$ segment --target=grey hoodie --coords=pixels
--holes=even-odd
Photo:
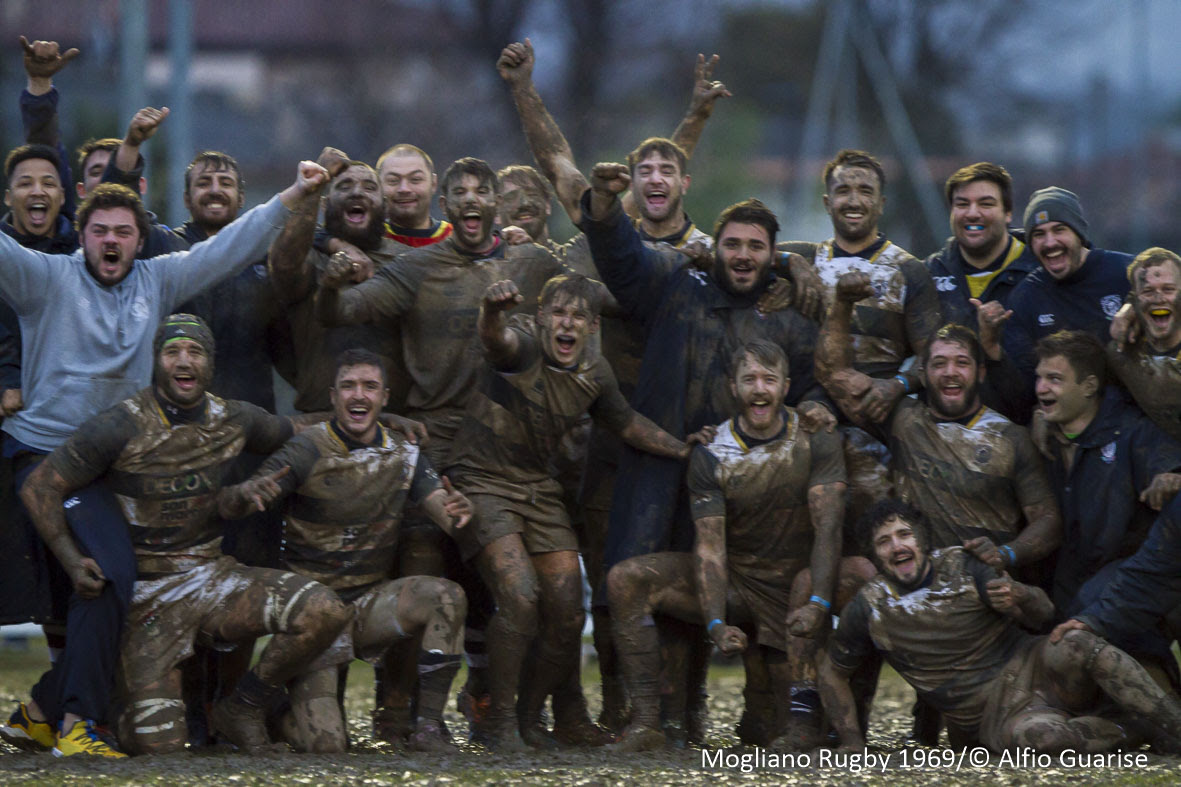
[[[27,249],[0,232],[0,296],[13,307],[19,318],[23,342],[21,363],[24,409],[3,422],[3,430],[21,442],[48,453],[65,441],[81,423],[151,383],[153,337],[160,322],[179,304],[266,255],[290,213],[276,197],[237,218],[216,235],[186,251],[135,261],[127,277],[112,287],[100,285],[89,272],[81,248],[71,254],[48,254]]]

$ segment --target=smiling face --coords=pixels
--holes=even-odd
[[[232,168],[212,162],[205,162],[195,165],[189,173],[184,199],[185,206],[189,211],[193,221],[208,234],[214,234],[236,218],[244,203],[244,195],[241,190],[238,176]]]
[[[1097,379],[1092,375],[1081,381],[1065,356],[1057,355],[1041,359],[1036,368],[1035,394],[1038,401],[1038,409],[1049,423],[1058,424],[1067,434],[1076,434],[1082,431],[1098,411],[1099,401],[1096,395],[1099,385]]]
[[[1007,240],[1011,213],[1005,210],[1000,186],[995,182],[977,179],[956,187],[952,195],[950,217],[951,229],[959,246],[969,260],[979,259],[986,264],[999,254]]]
[[[545,351],[556,364],[563,367],[575,366],[581,360],[588,336],[598,331],[599,321],[583,298],[573,298],[557,292],[550,303],[539,308],[537,318],[542,333]]]
[[[1164,260],[1157,264],[1138,269],[1134,283],[1133,302],[1137,317],[1147,339],[1154,349],[1161,352],[1169,350],[1181,343],[1181,271],[1176,263],[1170,260]]]
[[[82,230],[82,240],[86,263],[93,277],[104,286],[115,286],[128,275],[142,243],[134,214],[131,209],[122,207],[96,209],[92,212]]]
[[[164,399],[181,407],[192,407],[202,399],[213,375],[213,363],[203,345],[188,338],[176,338],[165,343],[156,360],[154,379],[157,390]]]
[[[984,369],[978,365],[968,347],[957,341],[937,339],[931,343],[925,366],[927,400],[930,407],[941,420],[956,420],[980,408],[978,388],[984,377]]]
[[[336,422],[346,434],[361,443],[371,443],[376,435],[379,416],[388,399],[389,391],[386,387],[380,367],[369,364],[357,364],[350,366],[343,366],[338,371],[330,396]]]
[[[732,221],[724,226],[718,234],[716,256],[720,283],[730,292],[741,295],[752,292],[765,279],[771,263],[773,249],[767,229],[760,225]]]
[[[498,197],[491,182],[482,182],[475,174],[463,173],[446,184],[446,193],[440,197],[440,205],[449,222],[453,223],[455,244],[464,250],[472,252],[485,251],[491,244],[493,223],[498,207]]]
[[[5,197],[5,204],[11,209],[13,226],[18,232],[39,237],[51,236],[55,231],[58,217],[64,199],[64,191],[60,181],[58,172],[51,161],[40,158],[28,158],[13,167]]]
[[[880,218],[883,212],[885,200],[877,174],[872,170],[862,167],[841,165],[833,170],[826,185],[827,192],[822,199],[831,219],[836,240],[842,245],[860,243],[876,237]]]
[[[873,539],[873,549],[874,561],[881,572],[890,580],[905,590],[915,589],[924,579],[929,569],[929,560],[925,548],[914,527],[902,517],[892,516],[874,530]]]
[[[413,153],[387,156],[382,160],[378,174],[384,199],[386,215],[392,224],[402,229],[428,229],[430,225],[430,214],[431,198],[437,186],[437,177],[432,171],[423,157]]]
[[[1050,276],[1057,280],[1065,279],[1081,267],[1085,257],[1083,244],[1080,238],[1070,226],[1062,222],[1053,221],[1037,225],[1032,229],[1029,240],[1029,244],[1042,266]]]
[[[330,186],[325,209],[325,228],[330,235],[346,241],[366,251],[374,250],[380,245],[384,234],[383,205],[380,187],[375,173],[368,166],[354,165],[347,168],[333,180]]]
[[[667,157],[654,150],[635,164],[632,174],[632,192],[641,215],[647,221],[657,223],[679,218],[682,208],[682,198],[690,183],[690,176],[682,174],[678,161]]]
[[[739,364],[731,384],[731,390],[740,408],[739,425],[744,433],[759,439],[774,437],[783,426],[783,405],[790,383],[785,369],[778,366],[768,367],[763,365],[748,352]]]
[[[551,214],[551,206],[547,193],[528,177],[514,175],[503,177],[499,219],[501,226],[515,225],[523,229],[535,242],[544,239],[547,234],[547,221]]]

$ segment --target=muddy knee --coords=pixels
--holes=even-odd
[[[517,633],[535,636],[538,632],[538,590],[536,581],[531,577],[527,578],[519,577],[510,581],[496,592],[497,614],[497,623]]]
[[[1068,631],[1057,644],[1046,647],[1045,654],[1046,663],[1051,669],[1080,668],[1089,670],[1098,654],[1110,644],[1106,640],[1089,631],[1078,629]]]
[[[646,571],[642,563],[635,559],[629,559],[617,564],[611,568],[607,575],[607,591],[610,608],[612,615],[620,614],[621,610],[634,606],[640,598],[644,595]]]
[[[1056,754],[1066,749],[1079,749],[1084,745],[1084,740],[1077,730],[1067,723],[1065,719],[1053,715],[1053,717],[1036,717],[1021,722],[1014,728],[1011,746],[1019,748],[1030,747],[1040,753]]]

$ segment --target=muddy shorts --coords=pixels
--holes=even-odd
[[[979,736],[981,742],[994,752],[1001,752],[1011,747],[1014,728],[1021,718],[1032,713],[1040,713],[1069,716],[1067,712],[1052,706],[1050,698],[1038,684],[1044,678],[1043,653],[1049,641],[1047,636],[1030,639],[1018,649],[1001,671],[983,690],[988,698],[982,715]]]
[[[289,622],[301,609],[310,589],[319,585],[312,580],[290,572],[243,566],[231,557],[225,557],[176,574],[136,582],[121,651],[121,669],[126,690],[133,702],[147,687],[159,685],[178,664],[192,654],[195,641],[211,647],[227,644],[218,640],[218,628],[229,621],[231,603],[248,594],[258,598],[255,621],[233,621],[233,624],[256,628],[259,635],[286,631]]]
[[[562,489],[558,482],[550,479],[528,484],[509,484],[501,481],[494,490],[478,481],[465,486],[465,478],[454,479],[457,487],[471,500],[475,515],[468,525],[458,531],[456,536],[464,561],[470,561],[487,545],[504,536],[515,533],[520,534],[527,552],[533,554],[567,550],[578,551],[578,539],[561,499]]]
[[[345,627],[333,642],[309,665],[308,672],[348,663],[358,657],[374,665],[380,664],[384,654],[393,643],[411,636],[398,625],[396,612],[401,602],[400,596],[418,577],[407,577],[379,583],[353,600],[351,604],[355,611],[352,624]],[[393,604],[383,604],[389,598]]]

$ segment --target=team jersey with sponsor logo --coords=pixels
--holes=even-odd
[[[907,252],[884,238],[854,256],[845,253],[831,240],[817,244],[793,242],[779,245],[780,249],[800,254],[812,262],[826,287],[826,306],[831,305],[838,279],[845,273],[859,272],[869,275],[874,294],[855,304],[850,332],[854,356],[854,369],[873,376],[894,374],[899,367],[941,324],[941,312],[937,293],[927,267]]]
[[[925,513],[932,526],[933,548],[959,545],[968,539],[986,535],[999,545],[1014,538],[1024,528],[1023,506],[1054,502],[1044,469],[1026,429],[984,406],[967,417],[954,421],[937,420],[926,403],[904,397],[895,407],[887,424],[872,431],[889,446],[892,455],[891,474],[898,495]]]
[[[726,559],[730,583],[758,620],[760,644],[785,649],[790,586],[797,572],[810,564],[814,532],[808,502],[809,488],[846,481],[845,466],[839,434],[824,432],[810,434],[801,429],[799,415],[787,408],[783,432],[768,441],[754,441],[742,434],[733,420],[721,424],[711,444],[694,448],[687,478],[693,519],[725,517]]]
[[[203,411],[195,408],[182,412],[160,400],[151,387],[88,420],[47,459],[72,489],[101,477],[117,498],[128,523],[140,574],[158,574],[182,571],[220,558],[221,532],[216,501],[226,469],[242,451],[267,454],[281,446],[292,434],[291,422],[248,403],[206,394]]]
[[[971,734],[979,728],[989,695],[989,685],[1019,648],[1033,637],[987,604],[986,583],[998,574],[958,546],[934,551],[930,556],[931,573],[927,582],[911,592],[902,592],[881,574],[870,580],[841,614],[839,626],[828,647],[832,662],[845,671],[855,670],[874,649],[880,650],[893,668],[915,689],[919,696],[944,714],[948,722]]]
[[[366,445],[352,439],[333,422],[325,422],[301,432],[265,461],[257,474],[269,474],[290,466],[290,471],[278,481],[286,496],[283,559],[288,568],[334,589],[348,602],[374,585],[392,578],[398,531],[405,506],[417,504],[441,487],[439,478],[420,449],[379,424],[373,443]]]

